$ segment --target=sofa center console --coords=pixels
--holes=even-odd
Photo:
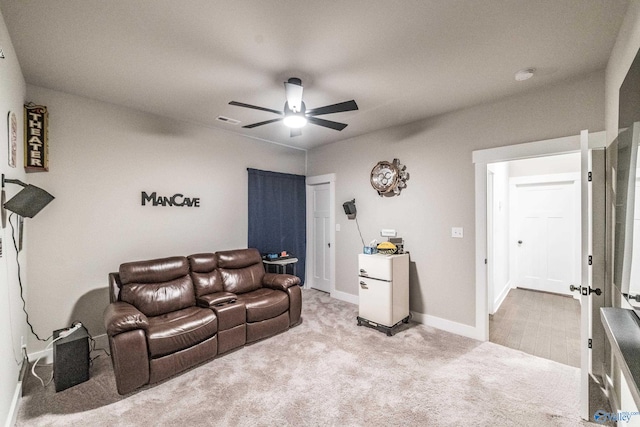
[[[218,318],[218,353],[221,354],[242,346],[246,343],[246,307],[244,303],[236,300],[217,304],[212,308]]]

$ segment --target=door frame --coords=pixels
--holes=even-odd
[[[327,174],[309,177],[306,178],[306,192],[307,238],[307,251],[306,256],[307,264],[305,282],[305,288],[310,288],[311,273],[315,270],[313,251],[315,247],[314,242],[313,230],[311,226],[313,219],[313,186],[324,184],[329,184],[329,241],[331,245],[330,256],[330,295],[335,294],[335,232],[336,228],[335,199],[335,190],[336,174]]]
[[[476,246],[475,250],[476,258],[476,313],[474,338],[483,341],[489,341],[489,310],[488,301],[487,258],[488,254],[487,245],[487,165],[491,163],[560,154],[564,154],[580,152],[580,134],[564,137],[474,151],[472,151],[472,161],[475,165],[475,212]],[[606,144],[605,132],[589,133],[589,148],[604,148]]]

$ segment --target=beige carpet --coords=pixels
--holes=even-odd
[[[18,426],[120,426],[125,425],[156,426],[166,425],[259,426],[568,426],[593,424],[581,421],[578,412],[579,370],[488,342],[483,343],[413,323],[393,337],[356,324],[357,306],[333,299],[318,291],[303,290],[303,324],[286,332],[220,357],[169,380],[123,397],[116,393],[110,360],[103,355],[94,362],[91,380],[56,394],[52,384],[45,389],[32,377],[25,381],[25,394],[18,415]]]

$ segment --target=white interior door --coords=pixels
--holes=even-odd
[[[569,285],[578,283],[579,221],[579,175],[571,179],[564,175],[554,180],[550,177],[544,182],[515,183],[516,227],[516,253],[517,265],[516,286],[536,290],[570,295]]]
[[[313,266],[311,287],[326,292],[330,292],[331,272],[331,260],[330,207],[330,184],[321,184],[313,186],[312,192],[313,208],[313,221],[312,225],[313,247]]]

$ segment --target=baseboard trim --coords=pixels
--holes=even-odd
[[[11,427],[15,426],[16,422],[22,395],[22,383],[20,380],[16,385],[16,387],[9,409],[5,423],[5,427]]]
[[[459,335],[478,340],[483,341],[483,334],[474,326],[465,325],[460,323],[441,318],[434,316],[412,311],[411,314],[413,320],[419,323]],[[329,295],[333,298],[358,305],[359,301],[359,296],[339,291],[334,291]]]
[[[335,290],[329,294],[333,298],[354,304],[358,305],[359,303],[359,297],[356,295],[354,295],[347,293]]]
[[[27,355],[29,362],[33,362],[40,358],[40,363],[49,364],[53,363],[53,348],[48,348],[42,350],[30,353]]]
[[[506,297],[511,289],[511,281],[509,280],[503,289],[495,300],[494,303],[495,311],[494,309],[492,314],[494,314],[498,311],[501,305],[504,301]]]
[[[483,334],[474,326],[467,325],[430,315],[412,311],[412,320],[422,324],[446,331],[451,333],[482,341],[483,339]]]

